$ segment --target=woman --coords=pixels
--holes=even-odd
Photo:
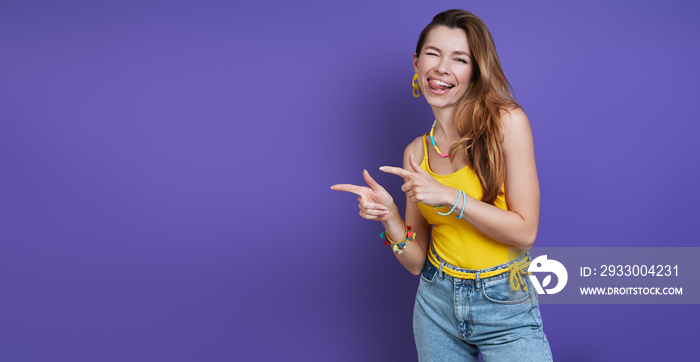
[[[384,236],[396,254],[397,259],[412,273],[421,277],[414,309],[414,335],[419,357],[423,361],[476,360],[480,351],[486,361],[548,361],[552,359],[548,342],[543,330],[536,292],[527,275],[529,252],[537,234],[539,211],[539,189],[531,130],[526,115],[515,101],[501,67],[490,32],[481,19],[464,10],[450,10],[437,15],[420,35],[414,56],[414,97],[423,94],[433,111],[435,120],[429,132],[410,143],[404,151],[403,168],[384,166],[380,170],[403,177],[405,182],[402,189],[407,199],[404,223],[390,194],[364,170],[363,175],[368,187],[346,184],[334,185],[331,189],[359,194],[360,215],[365,219],[381,221],[386,229]]]

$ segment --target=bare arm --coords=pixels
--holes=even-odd
[[[411,226],[416,235],[414,239],[408,242],[402,254],[395,254],[400,263],[414,275],[419,275],[424,265],[430,234],[430,226],[420,213],[416,204],[407,199],[406,206],[406,223],[401,219],[401,215],[390,194],[370,176],[365,169],[363,176],[368,187],[349,184],[339,184],[331,186],[332,190],[350,192],[358,195],[358,199],[360,211],[360,216],[368,220],[374,220],[382,222],[390,238],[395,241],[399,241],[405,238],[405,225]],[[421,139],[419,138],[407,147],[404,153],[404,167],[409,167],[409,155],[413,152],[422,152],[422,145],[416,142]]]
[[[533,140],[529,121],[522,109],[518,108],[502,115],[502,130],[504,138],[502,144],[506,176],[505,182],[507,206],[509,210],[504,210],[467,196],[463,219],[485,234],[504,243],[526,249],[531,248],[535,241],[538,229],[539,218],[540,192],[535,160]],[[457,211],[461,211],[461,203],[457,206]]]
[[[416,203],[410,200],[406,194],[406,224],[411,226],[413,230],[416,234],[415,239],[410,242],[402,254],[396,254],[397,259],[408,271],[415,275],[419,275],[425,263],[430,237],[430,225],[421,214]],[[411,170],[410,160],[411,154],[417,155],[422,158],[423,149],[422,144],[422,137],[419,137],[406,147],[404,154],[404,169]]]
[[[528,249],[534,244],[538,228],[540,195],[538,178],[535,163],[532,135],[528,119],[522,109],[518,108],[502,115],[502,130],[504,138],[502,145],[506,171],[506,200],[510,210],[504,210],[468,196],[465,201],[463,212],[461,199],[454,211],[455,216],[461,213],[463,219],[488,236],[506,244]],[[406,170],[393,167],[382,167],[383,171],[402,176],[406,181],[402,189],[413,202],[421,202],[428,205],[446,205],[451,208],[457,199],[458,191],[441,184],[418,166],[414,159],[409,159],[410,168]]]

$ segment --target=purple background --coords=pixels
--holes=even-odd
[[[362,183],[361,170],[366,167],[403,205],[398,178],[378,172],[380,165],[400,165],[403,147],[428,129],[433,119],[426,103],[411,96],[412,56],[418,34],[435,13],[455,6],[469,9],[484,19],[493,33],[505,71],[532,122],[542,193],[539,246],[697,246],[698,115],[694,107],[700,73],[697,66],[700,4],[693,1],[390,1],[315,1],[295,2],[173,1],[65,2],[2,1],[0,14],[0,359],[10,361],[231,361],[406,361],[415,359],[410,319],[418,279],[404,271],[378,237],[382,226],[359,218],[354,196],[329,190],[331,183]],[[542,305],[541,312],[556,361],[676,360],[688,358],[697,339],[698,305]]]

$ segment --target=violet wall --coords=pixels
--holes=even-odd
[[[0,13],[0,360],[14,361],[415,361],[410,318],[418,279],[404,271],[378,237],[382,226],[359,218],[354,196],[329,190],[332,183],[362,183],[361,170],[366,167],[402,204],[398,178],[377,171],[380,165],[400,165],[404,145],[431,127],[431,110],[424,101],[411,97],[412,57],[418,34],[437,12],[458,6],[480,15],[492,30],[505,71],[532,123],[542,194],[539,246],[697,246],[699,118],[694,107],[700,73],[697,67],[700,5],[692,1],[365,1],[331,2],[135,1],[103,2],[3,1]],[[698,305],[541,305],[542,316],[556,361],[686,360],[691,358],[700,314]]]

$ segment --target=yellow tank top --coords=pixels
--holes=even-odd
[[[443,216],[436,213],[432,206],[418,203],[419,210],[425,219],[432,225],[432,242],[438,255],[448,263],[464,269],[484,269],[505,263],[521,254],[521,252],[513,253],[509,256],[508,250],[510,246],[495,240],[487,236],[462,219],[458,219],[454,214]],[[438,181],[447,186],[464,191],[469,196],[481,201],[483,191],[478,177],[469,165],[453,173],[446,175],[435,174],[430,168],[428,160],[428,152],[425,134],[423,138],[424,156],[420,166]],[[497,197],[494,206],[508,211],[504,192]],[[450,211],[446,206],[436,209],[444,213]]]

